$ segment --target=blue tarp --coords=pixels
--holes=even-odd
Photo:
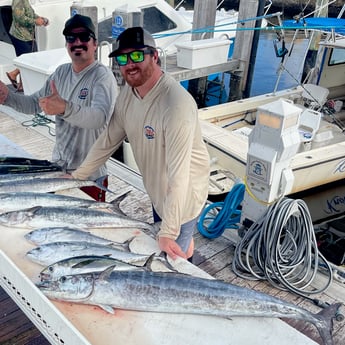
[[[309,29],[314,29],[326,31],[330,31],[334,30],[337,34],[345,35],[345,19],[332,18],[324,17],[312,17],[310,18],[302,18],[298,20],[287,20],[283,21],[283,27],[287,29],[289,28],[294,29],[300,29],[304,28]]]

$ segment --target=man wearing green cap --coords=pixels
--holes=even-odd
[[[193,254],[193,233],[199,214],[204,206],[208,194],[209,172],[209,156],[201,134],[196,103],[190,94],[175,80],[160,69],[158,53],[153,37],[140,27],[132,27],[122,32],[117,39],[117,47],[109,56],[114,57],[126,82],[118,97],[114,112],[106,129],[98,139],[81,166],[72,173],[75,178],[87,179],[99,166],[103,164],[120,145],[123,139],[127,137],[132,147],[136,163],[142,175],[144,184],[153,206],[155,219],[161,221],[157,239],[160,249],[174,259],[178,256],[189,259]]]
[[[110,69],[94,59],[97,46],[97,42],[94,25],[89,17],[77,14],[66,21],[63,33],[66,40],[66,47],[72,63],[60,65],[48,79],[40,90],[31,95],[21,95],[11,92],[4,83],[0,82],[0,103],[12,107],[18,111],[29,114],[36,114],[42,111],[47,115],[55,115],[56,141],[51,160],[56,162],[70,172],[77,168],[85,158],[89,150],[100,134],[105,128],[113,111],[117,94],[116,80]],[[105,201],[105,193],[97,187],[89,187],[85,191],[96,200]],[[107,174],[105,165],[101,164],[91,175],[90,179],[96,179]]]

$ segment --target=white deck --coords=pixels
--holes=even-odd
[[[0,260],[1,284],[10,295],[27,314],[52,343],[59,344],[61,339],[67,344],[107,344],[111,338],[118,344],[167,344],[167,345],[185,342],[191,345],[209,344],[212,338],[212,344],[252,344],[256,343],[289,345],[294,344],[308,345],[317,343],[279,319],[253,318],[235,318],[227,320],[210,317],[185,315],[181,316],[167,315],[120,310],[114,315],[108,314],[96,307],[68,303],[50,302],[38,291],[32,283],[36,280],[41,267],[28,261],[23,254],[33,246],[22,237],[29,229],[16,229],[1,227],[0,250]],[[24,128],[17,122],[1,112],[0,117],[6,132],[5,136],[36,158],[49,159],[53,141],[31,128]],[[137,250],[141,251],[145,248],[150,251],[156,249],[156,243],[151,237],[136,230],[134,232],[113,230],[109,231],[99,230],[92,230],[97,234],[118,240],[127,238],[134,234],[138,235]],[[144,219],[151,218],[150,205],[146,195],[138,190],[135,197],[139,201],[126,210],[126,202],[123,206],[126,212],[133,212]],[[120,188],[128,183],[122,181],[113,182],[119,179],[112,175],[110,188]],[[190,264],[185,263],[196,272],[201,270]],[[16,246],[8,246],[8,243],[16,243]]]

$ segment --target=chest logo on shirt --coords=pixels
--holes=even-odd
[[[87,88],[84,88],[80,90],[80,93],[78,97],[79,99],[83,99],[83,100],[87,98],[89,91]]]
[[[154,139],[155,137],[155,132],[154,128],[151,128],[153,127],[147,125],[147,126],[144,127],[144,133],[147,139]]]

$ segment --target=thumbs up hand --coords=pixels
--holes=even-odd
[[[46,115],[56,115],[63,114],[65,111],[66,105],[66,101],[60,97],[60,96],[56,88],[56,86],[54,81],[53,79],[50,83],[51,94],[49,96],[43,97],[39,99],[39,105]]]

